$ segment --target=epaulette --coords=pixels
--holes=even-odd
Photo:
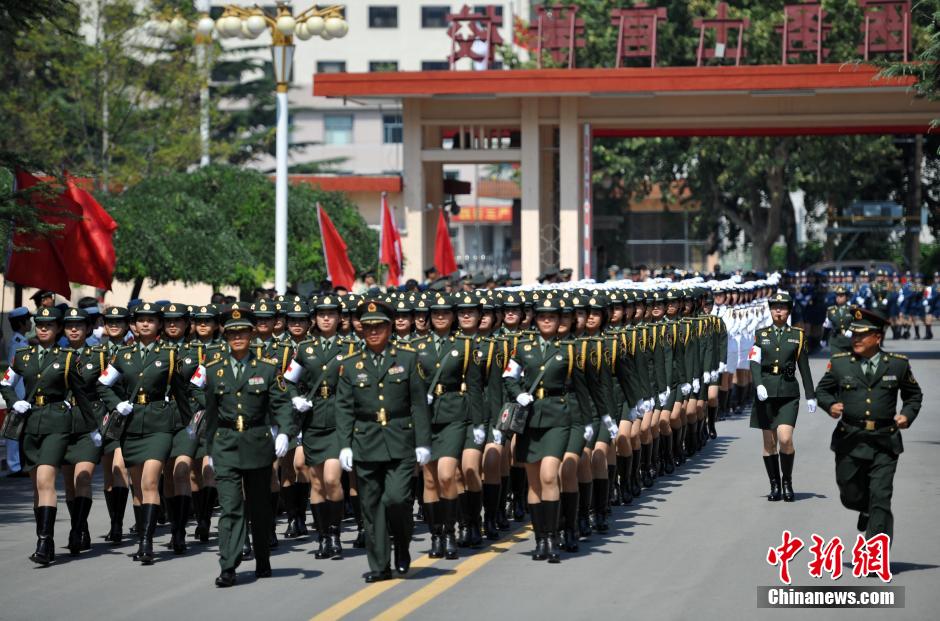
[[[217,358],[205,364],[205,367],[208,368],[217,364],[221,363],[225,359],[221,358]]]
[[[907,355],[889,352],[885,352],[889,358],[890,357],[904,360],[908,360],[909,358]]]
[[[261,357],[259,360],[262,362],[275,366],[278,366],[279,363],[277,359],[268,357]]]
[[[832,358],[838,358],[847,357],[853,355],[849,352],[845,352],[841,353],[833,354]]]
[[[171,350],[177,350],[178,346],[176,344],[170,343],[160,343],[158,346],[164,349]]]
[[[28,351],[32,348],[31,347],[30,345],[26,345],[15,350],[15,353],[19,353]]]
[[[395,345],[398,350],[415,353],[417,351],[408,344],[402,343],[398,343]]]
[[[299,347],[306,345],[315,345],[319,343],[318,337],[313,337],[306,339],[297,344],[298,349]]]
[[[793,329],[798,331],[803,332],[803,329],[799,327],[793,326],[789,326]]]

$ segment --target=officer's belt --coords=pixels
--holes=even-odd
[[[46,395],[36,395],[32,400],[32,406],[37,407],[43,407],[52,404],[56,402],[64,402],[64,399],[60,398],[56,399],[51,398]]]
[[[455,392],[461,394],[465,393],[467,388],[465,383],[452,385],[448,385],[441,383],[436,383],[433,393],[436,396],[440,396],[446,393],[450,393]]]
[[[871,431],[896,425],[896,421],[892,419],[855,419],[842,417],[841,422],[851,426]]]
[[[168,395],[164,395],[162,392],[153,394],[139,393],[134,396],[133,402],[134,404],[143,405],[157,401],[167,401],[172,399]]]
[[[329,386],[325,384],[321,384],[319,388],[314,392],[314,397],[321,399],[327,399],[336,395],[335,390]]]
[[[567,388],[551,390],[546,388],[537,388],[532,394],[535,400],[539,400],[547,398],[558,397],[563,397],[571,390]]]
[[[411,413],[407,409],[403,414],[392,413],[387,411],[383,408],[380,408],[380,410],[371,415],[363,413],[357,413],[355,419],[362,422],[375,422],[379,423],[383,426],[385,426],[389,420],[396,419],[411,418]]]
[[[235,430],[242,433],[246,429],[266,426],[270,425],[266,419],[247,420],[243,416],[238,416],[236,420],[232,421],[223,419],[218,419],[218,427]]]

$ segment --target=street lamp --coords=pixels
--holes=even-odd
[[[278,294],[285,294],[287,282],[287,236],[288,210],[287,205],[288,183],[287,167],[288,151],[288,90],[294,50],[293,39],[307,40],[317,35],[324,39],[341,38],[348,32],[348,25],[343,16],[343,6],[337,5],[320,8],[315,5],[296,16],[292,15],[290,7],[286,2],[278,2],[275,15],[269,15],[259,8],[248,9],[232,5],[226,6],[223,13],[215,23],[216,29],[223,38],[234,37],[255,38],[266,30],[270,31],[272,39],[271,49],[276,84],[277,123],[276,134],[276,201],[275,224],[275,288]]]
[[[214,22],[208,13],[209,0],[199,0],[198,9],[203,12],[193,25],[179,15],[154,18],[147,28],[155,37],[180,38],[191,28],[195,30],[199,63],[207,65],[207,49],[214,31],[222,38],[255,39],[267,30],[272,36],[271,50],[276,84],[277,125],[276,130],[275,281],[275,288],[279,294],[285,293],[287,282],[288,179],[287,170],[288,148],[288,91],[294,51],[293,38],[305,41],[317,36],[326,40],[344,37],[348,31],[348,25],[344,18],[342,5],[333,5],[322,8],[315,5],[294,17],[287,1],[278,1],[274,14],[269,14],[259,7],[249,8],[233,5],[225,6],[222,15]],[[208,74],[201,100],[203,107],[201,122],[203,145],[202,166],[209,163],[208,149],[209,139]]]

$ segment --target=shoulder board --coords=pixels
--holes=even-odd
[[[265,357],[261,357],[259,360],[264,363],[269,364],[273,366],[277,366],[279,365],[279,361],[277,359],[273,358]]]
[[[135,349],[136,343],[130,343],[132,344],[127,344],[119,346],[117,351],[122,351]]]
[[[218,364],[222,363],[223,359],[221,358],[217,358],[205,364],[205,367],[208,368],[217,364]]]
[[[318,342],[318,338],[314,337],[303,340],[297,344],[298,348],[305,345],[310,345],[317,344]]]
[[[403,351],[414,353],[416,350],[412,348],[409,344],[404,343],[399,343],[395,344],[398,350]]]
[[[164,349],[171,350],[177,350],[178,348],[179,347],[175,344],[169,343],[161,343],[159,346]]]
[[[26,346],[20,347],[15,350],[15,353],[23,353],[29,351],[31,348],[31,346],[27,345]]]
[[[842,352],[844,353],[839,353],[832,356],[832,358],[843,358],[851,356],[851,352]]]
[[[894,353],[890,352],[886,352],[888,357],[898,359],[904,360],[908,360],[909,359],[907,355]]]
[[[798,331],[803,332],[803,329],[795,326],[790,326],[791,329]]]

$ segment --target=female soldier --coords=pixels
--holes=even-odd
[[[91,547],[87,523],[92,503],[91,481],[95,466],[100,461],[102,440],[99,428],[106,412],[96,393],[97,379],[106,368],[108,357],[104,346],[87,346],[86,339],[92,325],[84,310],[73,308],[67,311],[63,320],[65,336],[68,340],[68,346],[77,356],[76,364],[82,379],[71,386],[73,394],[83,393],[86,407],[82,407],[76,396],[70,400],[73,408],[72,429],[62,469],[72,527],[69,536],[68,546],[70,555],[75,556]]]
[[[297,385],[298,396],[295,400],[295,407],[302,415],[302,435],[305,464],[309,469],[312,485],[310,505],[319,534],[319,546],[315,556],[319,559],[341,559],[343,554],[340,537],[344,506],[344,497],[341,482],[341,468],[338,459],[340,449],[335,420],[335,392],[343,359],[355,351],[355,343],[338,336],[340,300],[331,294],[315,299],[313,311],[318,335],[297,345],[295,357],[284,377]]]
[[[455,527],[457,518],[458,494],[456,472],[467,435],[467,424],[472,425],[474,437],[481,446],[485,438],[485,431],[483,427],[482,382],[479,365],[473,362],[472,337],[451,334],[454,321],[453,303],[448,294],[438,293],[430,304],[432,333],[429,337],[414,341],[418,355],[418,367],[428,385],[427,401],[432,407],[432,459],[424,468],[424,487],[425,513],[432,532],[431,558],[457,559],[458,555]]]
[[[703,313],[708,316],[710,327],[709,331],[711,344],[709,362],[710,376],[707,397],[707,421],[709,437],[713,439],[717,438],[717,432],[716,425],[722,404],[723,394],[722,387],[723,375],[720,370],[725,364],[727,353],[727,332],[725,322],[717,315],[716,293],[706,292],[703,307]]]
[[[771,486],[768,501],[781,500],[781,470],[782,474],[782,497],[785,502],[793,502],[792,475],[795,454],[793,434],[799,407],[799,390],[795,375],[798,368],[807,402],[807,412],[813,414],[817,404],[808,359],[808,346],[802,330],[786,325],[793,303],[789,293],[779,292],[769,300],[773,325],[758,331],[749,355],[751,371],[756,387],[757,401],[751,415],[750,427],[762,429],[763,443],[763,458]]]
[[[205,434],[200,434],[192,470],[193,504],[196,522],[194,537],[205,544],[209,538],[212,512],[218,499],[218,495],[212,461],[208,455]],[[224,350],[223,342],[219,336],[218,310],[214,304],[194,308],[192,315],[193,319],[193,326],[196,337],[189,345],[191,351],[200,365],[204,366],[209,362],[221,358]],[[204,409],[203,394],[200,390],[193,393],[199,403],[198,408]]]
[[[525,518],[527,489],[524,464],[514,462],[511,448],[515,442],[515,436],[503,439],[506,450],[502,450],[501,479],[501,497],[500,504],[503,515],[499,526],[500,530],[509,530],[508,515],[512,513],[514,521],[520,522]],[[503,324],[497,336],[500,341],[500,368],[507,364],[512,354],[517,349],[520,339],[527,338],[522,327],[526,300],[522,292],[506,292],[502,300]],[[506,507],[506,497],[511,490],[512,507]],[[499,407],[507,401],[508,395],[504,387],[502,401]]]
[[[178,351],[174,345],[157,342],[162,326],[162,312],[155,304],[143,303],[134,308],[132,316],[137,338],[133,345],[118,349],[105,372],[99,378],[98,393],[110,411],[125,418],[125,426],[121,440],[122,454],[130,470],[135,498],[140,504],[137,532],[139,543],[134,559],[148,565],[154,562],[153,543],[159,499],[158,485],[163,467],[170,455],[176,421],[176,407],[180,408],[187,421],[191,416],[187,390],[187,380],[179,371]],[[169,402],[175,400],[175,407]]]
[[[72,417],[67,399],[71,387],[80,380],[75,352],[56,346],[62,328],[61,311],[54,307],[41,307],[34,317],[37,344],[18,349],[0,384],[0,393],[12,411],[26,418],[22,433],[19,439],[23,470],[29,472],[34,491],[34,514],[38,539],[35,552],[29,558],[37,564],[46,565],[54,560],[54,527],[57,509],[55,478],[67,452],[72,430]],[[25,399],[17,399],[15,388],[19,381],[24,381]],[[79,393],[76,398],[85,406],[83,393]]]
[[[395,311],[393,330],[391,338],[392,343],[406,344],[412,336],[414,323],[414,314],[410,303],[403,295],[401,298],[390,302]]]
[[[484,518],[484,534],[489,541],[499,539],[500,519],[505,519],[504,508],[505,500],[503,484],[508,484],[508,478],[503,482],[502,469],[503,434],[495,428],[504,399],[502,379],[502,365],[505,359],[501,357],[502,341],[496,337],[497,307],[498,301],[490,291],[482,295],[481,317],[478,329],[476,348],[480,361],[485,410],[484,419],[485,427],[488,431],[482,457],[483,483],[482,487]]]
[[[120,544],[123,540],[123,522],[129,490],[128,484],[129,478],[121,452],[119,440],[104,437],[102,463],[105,500],[111,522],[110,532],[104,538],[113,544]],[[120,307],[111,307],[104,315],[104,328],[106,340],[103,344],[106,348],[106,362],[110,360],[119,348],[123,347],[129,332],[127,309]]]
[[[503,374],[503,378],[510,397],[523,407],[532,406],[525,429],[517,439],[515,450],[517,462],[525,463],[529,485],[528,500],[536,538],[533,560],[548,560],[551,564],[560,562],[557,535],[560,499],[559,484],[559,468],[568,443],[573,415],[569,405],[571,394],[587,395],[583,372],[578,366],[574,344],[561,342],[557,336],[561,307],[557,298],[546,294],[533,308],[538,335],[521,343],[510,359]]]

